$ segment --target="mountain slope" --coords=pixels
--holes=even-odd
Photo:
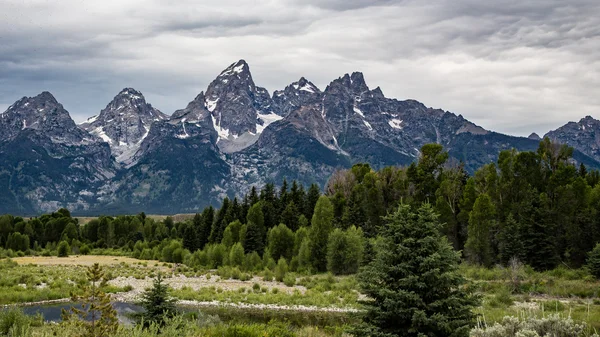
[[[215,204],[226,195],[223,187],[229,174],[229,167],[222,158],[217,146],[217,133],[213,127],[210,112],[204,108],[204,97],[201,93],[184,109],[176,111],[171,118],[153,123],[150,129],[133,158],[135,164],[128,169],[121,172],[105,190],[107,196],[100,207],[95,211],[108,211],[127,214],[133,210],[169,214],[175,212],[194,212],[207,204]]]
[[[0,200],[0,213],[10,212],[21,214],[34,214],[41,211],[52,211],[64,206],[74,210],[86,210],[99,202],[93,190],[115,175],[117,169],[107,144],[85,132],[77,126],[63,106],[47,91],[37,96],[21,99],[0,115],[0,190],[5,191]]]
[[[588,156],[600,162],[600,121],[595,119],[590,116],[586,116],[578,122],[570,122],[555,130],[548,132],[545,136],[551,139],[568,145]]]
[[[162,120],[168,117],[164,114],[147,103],[142,93],[131,88],[125,88],[101,111],[99,115],[91,117],[85,122],[80,125],[83,129],[109,143],[112,152],[118,162],[130,166],[132,157],[140,146],[143,139],[147,136],[151,126],[154,122]]]

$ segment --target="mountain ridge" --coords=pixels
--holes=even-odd
[[[407,165],[420,156],[419,149],[427,143],[441,143],[455,162],[463,162],[467,171],[472,172],[480,166],[495,161],[499,152],[504,149],[535,150],[539,141],[532,136],[528,138],[506,135],[487,130],[452,112],[431,108],[418,101],[387,98],[379,87],[370,89],[361,71],[345,74],[331,81],[323,91],[304,77],[271,94],[254,83],[249,66],[243,59],[226,68],[184,108],[166,116],[146,101],[142,93],[132,88],[123,88],[101,112],[78,126],[58,101],[48,91],[29,99],[21,98],[0,115],[0,153],[7,153],[0,162],[0,186],[7,189],[5,207],[0,202],[0,213],[18,209],[27,212],[47,211],[59,205],[69,206],[75,213],[130,212],[139,211],[167,213],[193,212],[209,204],[215,205],[225,196],[242,195],[250,186],[279,181],[285,178],[323,185],[336,169],[349,167],[357,162],[367,162],[376,168],[391,165]],[[600,146],[595,135],[600,123],[587,116],[578,123],[570,123],[547,134],[550,138],[575,147],[575,159],[591,167],[600,167]],[[52,179],[36,177],[38,171],[51,171]],[[19,162],[29,164],[30,170],[19,171]],[[8,184],[16,176],[17,186]],[[52,187],[49,181],[61,182]]]

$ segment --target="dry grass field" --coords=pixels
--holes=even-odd
[[[171,217],[172,218],[174,222],[180,222],[184,221],[188,219],[192,219],[195,215],[195,213],[186,213],[186,214],[164,215],[148,215],[146,216],[153,219],[156,221],[161,221],[167,218],[167,217]],[[79,223],[83,225],[86,224],[92,220],[98,218],[96,217],[74,217],[78,219]]]
[[[87,266],[95,264],[93,263],[98,263],[102,265],[113,265],[122,263],[134,265],[140,262],[140,260],[128,257],[108,256],[84,255],[78,256],[61,257],[49,256],[28,256],[15,258],[11,259],[20,265],[25,265],[29,264],[49,266],[56,265],[63,265],[67,266],[74,265],[82,265]],[[158,261],[145,261],[149,267],[159,267],[161,266]]]

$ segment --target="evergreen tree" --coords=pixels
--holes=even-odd
[[[202,220],[202,224],[197,235],[198,243],[198,248],[202,250],[209,241],[210,236],[212,228],[212,225],[214,221],[214,213],[215,215],[214,208],[210,206],[204,209],[201,218]]]
[[[265,194],[269,194],[269,196],[264,196],[265,200],[271,199],[273,203],[275,197],[274,186],[269,183],[264,186],[266,187],[261,191],[261,198],[259,198],[256,187],[252,186],[251,190],[248,197],[250,207],[262,200],[263,194],[263,190]]]
[[[86,275],[88,279],[88,284],[80,286],[80,294],[72,294],[71,300],[76,303],[81,303],[81,310],[71,306],[69,311],[62,309],[62,317],[63,321],[74,321],[80,326],[82,333],[80,336],[91,337],[99,337],[110,336],[114,334],[118,328],[117,312],[112,306],[109,295],[104,292],[107,282],[103,270],[96,262],[95,264],[87,268]]]
[[[169,296],[169,289],[167,285],[163,283],[162,275],[159,273],[153,281],[153,286],[145,291],[142,295],[141,301],[141,305],[145,310],[142,315],[142,319],[145,326],[149,326],[152,322],[162,326],[165,324],[165,319],[173,317],[176,313],[176,308],[175,306],[176,300]]]
[[[214,243],[218,243],[222,241],[223,232],[225,228],[229,223],[229,216],[228,211],[229,212],[230,203],[229,198],[225,197],[222,203],[221,208],[217,211],[214,222],[213,221],[212,228],[210,234],[209,242]]]
[[[503,227],[499,235],[499,245],[500,259],[503,264],[507,266],[511,259],[515,258],[519,261],[524,261],[526,256],[525,252],[525,248],[522,237],[522,229],[518,222],[514,218],[512,214],[509,214]]]
[[[280,218],[280,222],[284,224],[293,231],[295,231],[298,229],[299,225],[298,221],[300,213],[294,201],[290,201],[290,202],[281,214]]]
[[[307,219],[312,219],[312,217],[314,210],[316,204],[321,194],[320,191],[319,186],[316,184],[311,184],[311,185],[306,195],[304,207],[303,206],[304,211],[303,213]]]
[[[587,263],[587,267],[590,273],[591,274],[598,279],[600,279],[600,243],[598,243],[592,251],[588,253]]]
[[[190,224],[186,224],[183,233],[183,247],[191,252],[194,252],[199,249],[198,244],[198,240],[196,236],[197,231],[194,224]]]
[[[387,225],[382,227],[382,235],[374,260],[359,273],[358,278],[362,292],[371,299],[363,302],[367,310],[362,322],[353,332],[358,336],[439,336],[466,337],[475,322],[474,308],[478,306],[479,300],[464,286],[466,281],[459,273],[460,256],[451,246],[440,232],[441,226],[430,204],[424,204],[416,213],[412,212],[409,206],[401,205],[396,212],[385,218]]]
[[[264,250],[264,240],[265,236],[264,215],[263,216],[261,201],[251,207],[248,212],[247,219],[246,230],[243,244],[245,251],[249,253],[255,251],[259,254],[262,254]]]
[[[311,253],[312,264],[317,271],[326,271],[327,267],[327,246],[330,232],[333,230],[333,206],[326,196],[321,196],[316,204],[314,213],[312,218],[310,231],[309,233],[311,245],[310,249]]]

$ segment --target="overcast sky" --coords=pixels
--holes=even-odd
[[[429,106],[454,112],[488,129],[506,133],[525,136],[534,131],[541,134],[587,115],[600,119],[600,0],[448,0],[432,1],[342,0],[199,1],[195,0],[1,0],[0,5],[0,112],[22,96],[33,96],[44,90],[52,92],[78,123],[99,112],[123,87],[133,87],[143,92],[148,102],[167,114],[184,107],[228,65],[240,59],[248,61],[256,84],[267,88],[271,93],[304,76],[323,89],[332,80],[346,73],[362,71],[370,88],[380,86],[387,97],[418,100]]]

